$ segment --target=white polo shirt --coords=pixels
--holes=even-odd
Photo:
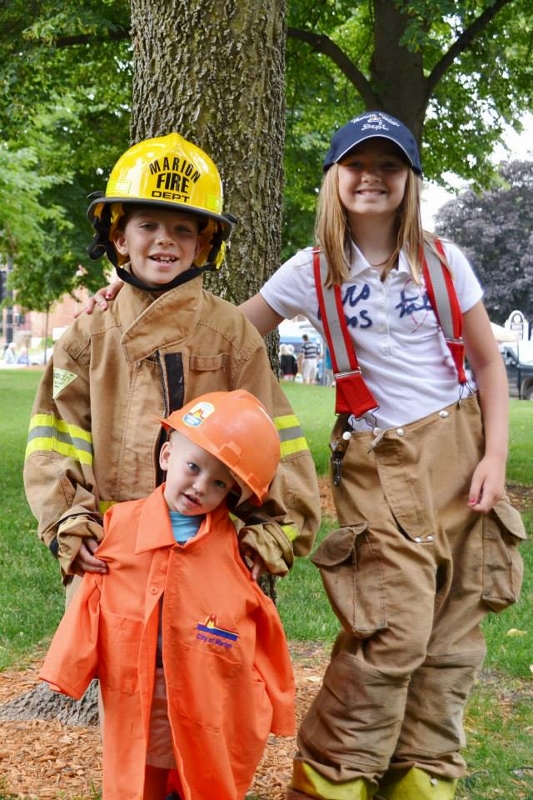
[[[375,424],[381,429],[409,423],[455,402],[459,395],[459,386],[453,361],[428,299],[425,286],[414,283],[404,253],[400,253],[399,268],[390,272],[385,281],[381,281],[378,271],[371,267],[359,249],[354,246],[354,258],[350,268],[351,280],[342,284],[342,298],[349,331],[353,339],[362,374],[379,407],[375,414]],[[304,314],[323,336],[314,281],[311,247],[298,252],[281,266],[261,289],[261,295],[276,312],[288,320],[299,314]],[[457,246],[443,242],[462,313],[471,309],[482,297],[482,289],[469,263]],[[360,429],[368,428],[363,421]]]

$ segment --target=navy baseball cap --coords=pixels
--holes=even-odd
[[[416,141],[410,130],[399,120],[382,112],[367,112],[352,119],[333,135],[330,146],[323,163],[324,173],[334,164],[342,160],[351,150],[364,141],[377,137],[390,140],[402,150],[411,168],[418,174],[422,174],[420,158]]]

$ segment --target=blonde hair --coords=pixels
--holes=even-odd
[[[352,236],[338,189],[338,164],[333,164],[325,174],[319,193],[315,225],[315,238],[326,258],[328,266],[326,286],[340,285],[350,277],[350,266],[352,258]],[[401,249],[405,251],[413,279],[416,283],[420,282],[422,272],[420,258],[422,248],[427,244],[436,252],[434,245],[434,235],[423,230],[420,216],[421,179],[409,168],[403,201],[397,211],[397,235],[395,249],[388,261],[383,274],[383,278],[391,270],[396,263]]]

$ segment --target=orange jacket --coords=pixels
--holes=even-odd
[[[105,515],[105,536],[97,555],[108,563],[109,571],[105,576],[86,573],[56,633],[39,676],[54,689],[79,699],[95,676],[100,679],[105,712],[103,738],[103,797],[107,800],[141,800],[154,678],[160,602],[164,665],[175,755],[185,800],[211,797],[220,800],[238,800],[246,795],[270,732],[286,736],[294,733],[294,678],[283,629],[275,606],[253,582],[239,555],[235,530],[224,505],[207,517],[197,535],[182,546],[175,543],[161,486],[146,499],[115,505]]]

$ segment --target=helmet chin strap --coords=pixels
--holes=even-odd
[[[181,273],[167,283],[156,286],[149,285],[124,268],[116,266],[115,269],[117,274],[120,279],[127,283],[145,291],[152,292],[164,292],[183,284],[191,280],[207,270],[194,266]]]

